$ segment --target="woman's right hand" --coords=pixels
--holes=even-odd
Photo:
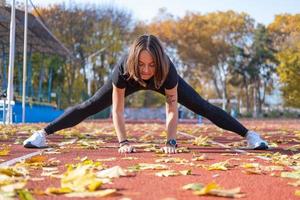
[[[131,145],[129,144],[125,144],[121,146],[120,145],[118,152],[121,153],[132,153],[136,152],[135,148]]]

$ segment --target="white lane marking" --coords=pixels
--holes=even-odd
[[[44,150],[39,151],[27,154],[23,156],[12,159],[7,161],[0,164],[0,167],[10,166],[18,162],[20,162],[31,157],[44,153],[42,152],[46,150],[45,148]],[[48,149],[47,150],[53,150],[50,148]]]
[[[242,150],[233,148],[227,145],[211,140],[210,141],[211,143],[219,146],[224,148],[228,148],[238,153],[240,153],[245,154],[249,152]],[[183,131],[178,131],[176,132],[182,135],[187,137],[194,138],[194,139],[198,137],[182,132]]]
[[[211,143],[226,148],[228,148],[238,153],[246,154],[249,152],[242,150],[233,148],[227,145],[221,144],[223,143],[216,142],[212,140],[210,140]],[[198,137],[182,132],[183,131],[178,131],[176,132],[182,135],[187,137],[194,138],[194,139]],[[260,156],[254,156],[257,158],[268,161],[272,159],[266,157]],[[253,149],[248,149],[251,150]]]
[[[14,165],[14,164],[22,161],[29,158],[37,155],[41,155],[42,153],[46,151],[51,151],[55,149],[53,148],[47,148],[34,152],[30,153],[23,156],[12,159],[4,162],[0,164],[0,167],[4,167]],[[58,144],[59,147],[63,146],[67,144],[72,144],[76,142],[77,140],[78,139],[73,139],[71,140],[66,142],[62,142]]]

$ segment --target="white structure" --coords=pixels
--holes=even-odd
[[[10,42],[9,61],[8,79],[7,94],[7,102],[9,102],[8,105],[6,116],[6,124],[11,124],[12,122],[12,106],[10,102],[13,101],[13,95],[14,91],[13,82],[14,66],[15,52],[15,0],[12,1],[11,12],[10,33]]]

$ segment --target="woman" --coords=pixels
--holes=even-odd
[[[113,122],[117,135],[119,143],[119,153],[128,153],[135,152],[134,148],[127,139],[123,114],[124,110],[124,101],[125,97],[139,90],[153,90],[166,96],[166,122],[167,136],[166,145],[161,150],[166,153],[176,153],[176,146],[177,148],[176,138],[178,114],[177,102],[196,113],[205,117],[221,128],[234,132],[246,138],[249,148],[256,149],[267,149],[268,145],[266,141],[262,140],[258,134],[253,131],[249,131],[235,119],[218,107],[213,105],[202,99],[200,95],[178,75],[173,64],[166,54],[160,41],[154,35],[142,35],[135,40],[131,47],[128,55],[123,57],[114,69],[111,79],[95,93],[93,97],[82,103],[66,110],[64,114],[51,123],[44,129],[34,132],[33,135],[24,141],[24,147],[31,148],[38,148],[46,146],[46,136],[62,129],[74,126],[82,121],[86,118],[104,109],[112,104],[112,110]]]

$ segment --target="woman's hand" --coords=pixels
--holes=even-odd
[[[119,147],[119,148],[118,152],[121,153],[132,153],[136,152],[135,148],[131,145],[128,143],[126,144],[125,144]]]
[[[176,152],[176,147],[174,146],[166,145],[166,146],[161,148],[161,150],[163,153],[170,154],[175,154]]]

